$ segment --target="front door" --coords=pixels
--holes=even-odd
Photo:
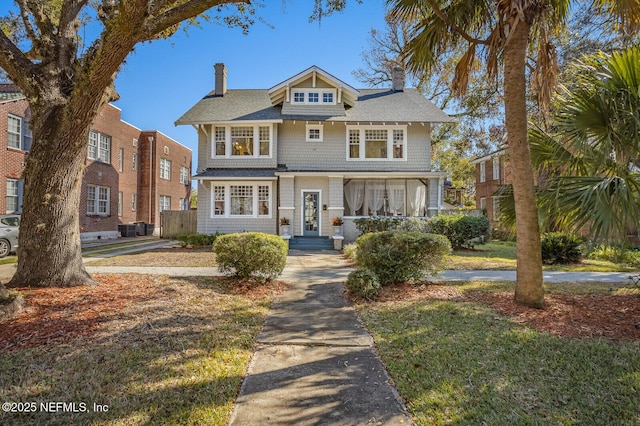
[[[319,208],[320,196],[319,192],[303,192],[304,205],[303,210],[303,236],[319,236]]]

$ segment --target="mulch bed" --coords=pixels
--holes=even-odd
[[[640,296],[635,294],[623,295],[579,295],[549,294],[545,296],[546,309],[535,309],[518,305],[513,301],[513,292],[461,291],[454,287],[436,284],[419,286],[404,284],[384,287],[377,301],[390,301],[445,300],[474,302],[491,307],[502,315],[510,317],[518,322],[547,333],[575,338],[594,337],[602,337],[616,340],[621,339],[640,340]]]
[[[77,338],[93,336],[107,322],[116,318],[132,304],[167,296],[158,282],[159,277],[133,274],[129,275],[97,275],[93,277],[97,285],[62,288],[15,288],[24,296],[26,303],[22,312],[0,324],[0,352],[34,347],[38,346],[66,344]],[[242,295],[251,298],[259,298],[273,294],[281,294],[288,286],[280,281],[274,281],[259,285],[252,281],[239,281],[229,278],[221,277],[223,284],[230,294]]]

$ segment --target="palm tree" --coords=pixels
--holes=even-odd
[[[547,107],[557,72],[556,52],[550,38],[555,28],[565,25],[572,3],[568,0],[507,0],[485,1],[450,0],[388,0],[394,14],[417,22],[408,50],[410,67],[429,70],[437,63],[439,55],[454,46],[465,43],[467,50],[457,65],[453,85],[454,92],[464,93],[469,74],[477,66],[481,53],[486,64],[488,77],[492,79],[502,76],[503,84],[507,148],[512,174],[516,219],[517,257],[517,277],[515,301],[520,304],[541,308],[544,304],[540,234],[527,122],[527,79],[528,53],[537,56],[530,75],[541,110]],[[640,3],[633,1],[594,0],[594,11],[612,14],[620,18],[619,22],[627,28],[640,27]]]
[[[550,211],[557,212],[555,216],[563,218],[567,227],[577,229],[586,224],[590,225],[591,237],[597,240],[611,237],[624,238],[629,225],[636,226],[640,220],[640,46],[633,46],[610,55],[600,54],[585,58],[576,67],[577,71],[569,89],[562,87],[555,101],[553,132],[547,132],[537,127],[530,131],[534,166],[550,170],[553,174],[539,191],[538,201],[546,217]]]

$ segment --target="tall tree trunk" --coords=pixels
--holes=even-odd
[[[515,293],[515,303],[542,309],[544,301],[540,234],[534,182],[534,175],[528,138],[528,126],[526,104],[526,79],[525,68],[530,24],[521,20],[513,29],[504,51],[504,80],[505,114],[508,145],[507,149],[512,176],[516,218],[517,278]]]
[[[78,211],[87,145],[89,126],[98,109],[97,105],[86,104],[80,111],[68,103],[64,105],[32,105],[32,125],[34,140],[23,175],[25,184],[17,271],[8,286],[30,286],[34,287],[73,286],[93,283],[82,262]]]

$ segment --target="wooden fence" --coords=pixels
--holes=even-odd
[[[172,211],[168,210],[161,211],[160,238],[174,238],[182,234],[195,234],[197,231],[197,210]]]

